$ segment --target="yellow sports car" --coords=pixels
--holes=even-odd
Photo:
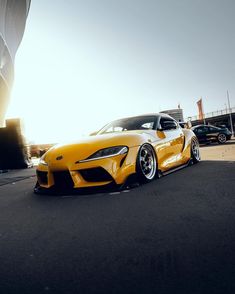
[[[37,183],[35,187],[35,192],[38,193],[48,191],[70,191],[82,188],[112,185],[119,185],[123,187],[134,174],[140,183],[149,182],[159,175],[163,175],[181,167],[187,166],[190,162],[195,163],[200,162],[199,144],[195,135],[190,129],[183,129],[179,126],[178,122],[168,115],[161,113],[157,114],[151,114],[132,117],[117,120],[106,125],[101,130],[78,142],[61,145],[57,145],[48,150],[41,158],[37,170]]]

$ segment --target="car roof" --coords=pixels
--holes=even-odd
[[[200,124],[200,125],[193,126],[192,128],[205,127],[212,127],[219,128],[217,126],[211,125]]]
[[[194,126],[191,128],[203,127],[208,125],[202,124]]]
[[[116,120],[126,119],[133,118],[143,117],[150,116],[163,117],[170,118],[174,119],[174,118],[167,114],[163,113],[149,113],[145,114],[142,114],[134,116],[124,117]]]

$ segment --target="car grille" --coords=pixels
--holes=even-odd
[[[93,168],[89,169],[79,170],[80,174],[81,174],[85,181],[90,182],[100,182],[109,181],[113,181],[113,179],[109,173],[104,169],[100,167],[96,168]]]
[[[48,176],[47,178],[48,173],[46,172],[41,171],[37,171],[37,176],[39,180],[40,183],[46,185],[48,184]]]
[[[58,171],[60,172],[55,172],[53,173],[54,181],[54,185],[56,188],[65,189],[72,189],[74,187],[74,183],[72,179],[69,171]]]

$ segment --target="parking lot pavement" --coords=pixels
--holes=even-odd
[[[128,191],[116,194],[104,193],[82,196],[59,197],[33,194],[33,188],[36,179],[30,177],[11,184],[0,185],[0,293],[7,294],[39,294],[44,293],[73,294],[127,294],[235,294],[234,266],[235,262],[235,200],[234,195],[235,183],[234,179],[235,169],[235,161],[203,161],[198,164],[183,169],[153,182]]]
[[[231,161],[235,161],[235,139],[231,139],[233,140],[228,141],[224,144],[213,143],[208,145],[204,145],[206,144],[200,146],[201,158],[203,160],[218,160]]]
[[[5,170],[1,172],[0,173],[0,186],[12,183],[18,182],[18,181],[33,177],[37,176],[36,175],[36,169],[35,167],[33,168],[23,169],[9,170]]]
[[[21,293],[28,294],[54,293],[59,294],[69,293],[96,294],[143,294],[147,293],[170,294],[235,294],[235,274],[234,270],[235,260],[235,214],[234,182],[235,166],[235,139],[223,145],[215,144],[200,146],[203,162],[183,169],[160,179],[134,189],[116,193],[103,193],[80,196],[68,195],[64,197],[33,195],[33,188],[36,182],[35,168],[9,171],[0,175],[0,293],[15,294]]]

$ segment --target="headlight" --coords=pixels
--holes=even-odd
[[[114,146],[116,147],[112,147],[101,149],[90,156],[87,159],[79,161],[79,162],[83,162],[100,159],[106,158],[123,154],[126,154],[128,151],[128,147],[124,146]]]
[[[48,164],[45,160],[44,157],[41,157],[39,161],[39,165],[40,164],[47,166],[48,166]]]

